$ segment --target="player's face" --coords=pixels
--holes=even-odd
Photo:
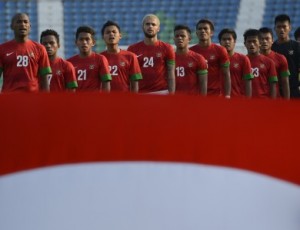
[[[288,21],[284,21],[282,22],[277,22],[275,25],[275,31],[277,35],[278,39],[282,40],[286,40],[289,36],[290,30],[291,32],[291,27]]]
[[[260,46],[259,38],[256,36],[251,36],[247,37],[247,38],[245,42],[245,45],[247,49],[249,55],[255,55],[259,54]]]
[[[42,45],[44,45],[46,49],[48,56],[51,57],[56,56],[58,48],[59,48],[59,44],[58,44],[55,36],[51,35],[47,35],[47,36],[42,37],[41,41]]]
[[[158,32],[159,32],[160,28],[158,19],[154,17],[146,17],[143,24],[143,30],[145,37],[149,38],[153,38],[156,37]]]
[[[211,29],[210,25],[207,23],[201,23],[197,26],[197,30],[196,32],[197,36],[200,41],[205,41],[210,40],[213,35],[213,31]]]
[[[30,31],[31,24],[30,23],[29,17],[25,14],[21,14],[17,16],[16,16],[12,22],[11,27],[12,31],[13,30],[16,37],[27,37],[29,35]]]
[[[121,39],[121,34],[118,29],[117,27],[112,25],[113,26],[110,26],[106,27],[104,31],[103,38],[106,44],[109,45],[113,45],[118,44],[120,39]]]
[[[92,48],[95,44],[95,42],[91,34],[90,33],[82,32],[80,34],[79,32],[78,38],[76,40],[76,44],[81,54],[86,55],[90,54],[92,52]]]
[[[261,47],[260,48],[261,51],[270,51],[271,49],[271,48],[273,41],[272,35],[269,33],[261,33],[260,40]]]
[[[225,47],[228,53],[234,50],[236,41],[234,39],[232,35],[233,34],[228,33],[224,33],[221,38],[220,44],[224,47]]]
[[[185,30],[177,30],[176,32],[175,30],[174,37],[174,42],[177,48],[187,48],[191,39],[190,34]]]

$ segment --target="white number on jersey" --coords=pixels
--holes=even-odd
[[[255,67],[256,68],[251,68],[252,73],[254,77],[259,77],[259,68]]]
[[[179,77],[184,77],[185,75],[185,68],[180,66],[178,67],[176,67],[176,76]]]
[[[29,63],[29,60],[28,56],[25,55],[25,56],[18,55],[17,58],[17,67],[27,67]]]
[[[143,67],[145,68],[152,67],[154,66],[154,62],[153,57],[148,58],[150,57],[144,57],[143,61],[144,61]]]
[[[109,66],[110,72],[112,76],[118,76],[118,66],[116,65],[112,66]]]
[[[49,74],[51,75],[48,75],[48,81],[50,85],[51,81],[53,74]]]
[[[87,70],[78,70],[77,75],[78,73],[78,81],[86,80],[86,74],[87,76],[86,71]]]

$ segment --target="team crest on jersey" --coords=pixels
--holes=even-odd
[[[28,56],[33,58],[34,57],[34,53],[32,52],[31,52],[28,54],[30,55]]]
[[[239,63],[234,63],[233,66],[235,68],[239,68]]]
[[[162,53],[157,53],[156,56],[159,57],[157,58],[162,57]]]
[[[94,69],[95,67],[95,65],[91,65],[90,64],[89,69]]]
[[[260,64],[260,68],[262,69],[265,68],[265,64]]]
[[[188,67],[193,67],[193,62],[189,62],[191,63],[188,63]]]
[[[120,62],[120,66],[124,67],[125,66],[125,62]]]
[[[215,55],[211,55],[210,58],[210,60],[214,60],[216,58]]]
[[[56,73],[57,76],[60,76],[62,74],[61,70],[57,70]]]
[[[293,55],[294,54],[294,50],[290,50],[288,51],[289,55]]]

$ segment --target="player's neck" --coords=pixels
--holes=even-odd
[[[260,53],[258,52],[256,53],[248,53],[247,56],[252,57],[256,57],[260,55]]]
[[[158,40],[158,38],[157,37],[153,37],[151,38],[145,37],[144,39],[144,43],[147,45],[154,45]]]
[[[49,60],[52,61],[53,61],[57,58],[57,54],[53,55],[49,55],[51,56],[48,55]]]
[[[27,41],[28,40],[29,40],[28,36],[24,36],[26,37],[15,37],[15,41],[21,43],[23,43]]]
[[[235,53],[234,50],[230,50],[230,51],[227,50],[229,56],[232,57],[234,54]]]
[[[110,53],[119,53],[120,52],[120,48],[119,48],[118,44],[114,44],[112,45],[107,45],[107,52]]]
[[[88,52],[81,52],[80,51],[79,56],[83,58],[90,56],[92,54],[92,50]]]
[[[285,43],[289,41],[290,41],[289,35],[288,37],[282,38],[278,38],[277,42],[280,43]]]
[[[199,40],[199,43],[198,43],[200,47],[209,47],[212,43],[211,39],[207,39],[209,40]]]
[[[187,47],[183,47],[185,48],[176,48],[176,53],[179,54],[187,54],[189,50],[189,48]]]
[[[267,49],[269,50],[260,50],[260,53],[264,55],[269,55],[271,53],[271,49]]]

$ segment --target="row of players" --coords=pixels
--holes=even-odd
[[[274,43],[272,30],[268,28],[250,29],[244,33],[244,43],[248,53],[244,55],[234,51],[236,39],[236,34],[234,30],[227,28],[222,30],[218,36],[221,46],[213,43],[212,38],[214,31],[214,23],[207,19],[200,19],[196,26],[196,33],[200,43],[190,47],[191,35],[191,29],[184,25],[177,25],[174,29],[174,41],[177,51],[169,44],[159,40],[160,21],[156,15],[148,14],[142,19],[142,26],[144,34],[144,40],[129,46],[127,51],[119,49],[119,42],[122,36],[120,27],[117,23],[109,21],[104,24],[101,32],[108,49],[99,54],[92,51],[95,44],[95,31],[90,26],[82,26],[77,29],[75,42],[80,54],[64,60],[56,55],[59,47],[59,36],[55,30],[46,30],[42,32],[40,39],[41,45],[29,39],[30,27],[30,20],[28,15],[24,13],[18,13],[12,18],[11,28],[14,32],[14,39],[0,45],[0,70],[3,75],[3,92],[27,91],[36,92],[40,90],[49,91],[62,91],[67,90],[76,91],[117,91],[151,93],[181,93],[223,96],[229,99],[231,96],[242,97],[275,98],[279,96],[288,99],[292,97],[299,97],[299,81],[298,76],[300,64],[300,45],[289,38],[291,23],[288,15],[278,15],[275,19],[275,28],[278,39]]]

